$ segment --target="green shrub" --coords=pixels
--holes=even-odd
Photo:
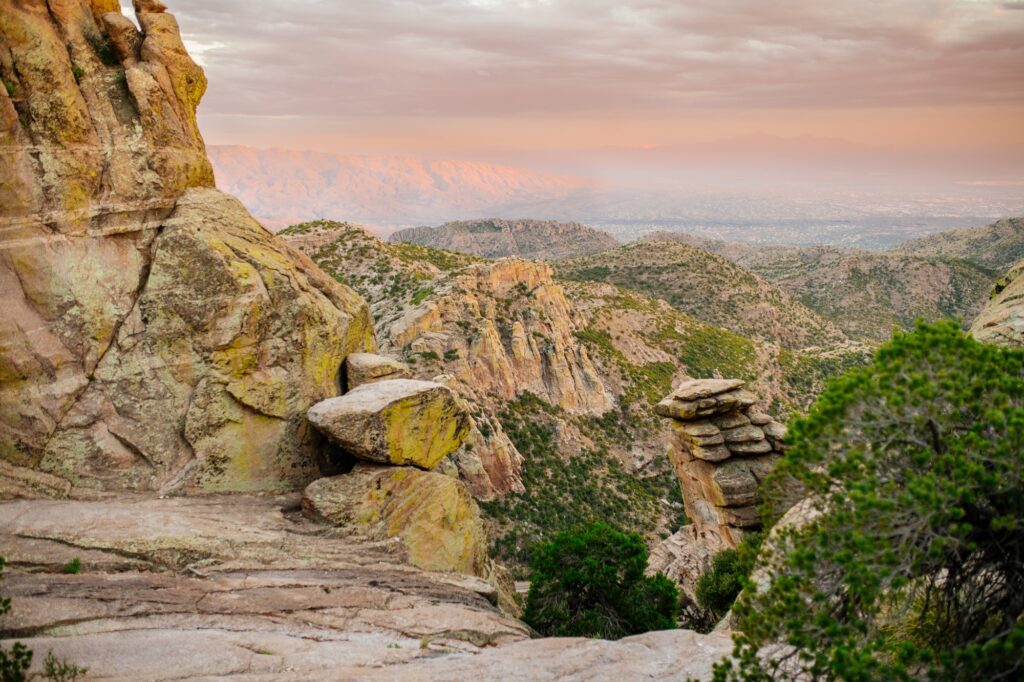
[[[0,682],[22,682],[27,679],[26,673],[31,664],[33,653],[20,642],[15,642],[9,650],[0,646]],[[0,595],[0,616],[7,614],[11,608],[11,599]],[[4,558],[0,556],[0,575],[1,577],[6,562]]]
[[[44,675],[46,679],[52,682],[74,682],[87,674],[88,668],[78,666],[63,659],[58,658],[52,651],[49,651],[43,662],[44,666]]]
[[[651,630],[676,628],[674,615],[678,607],[677,586],[660,573],[652,577],[644,576],[648,553],[640,534],[620,532],[604,524],[595,522],[575,530],[558,533],[551,541],[537,546],[531,564],[533,571],[523,620],[543,634],[550,636],[584,636],[614,639]]]
[[[71,70],[74,77],[78,84],[84,76],[86,72],[83,68],[76,64],[72,64]]]
[[[74,557],[71,561],[64,565],[64,572],[70,574],[78,574],[81,569],[81,563],[79,557]]]
[[[752,533],[746,536],[738,549],[728,549],[721,552],[713,558],[711,567],[697,580],[696,589],[697,604],[703,609],[709,612],[715,622],[720,620],[732,606],[752,570],[760,543],[760,534]]]
[[[953,321],[918,325],[912,333],[898,334],[878,351],[871,365],[850,371],[832,382],[806,417],[790,425],[790,448],[769,479],[766,490],[770,502],[795,480],[807,489],[820,516],[776,533],[765,553],[771,578],[760,592],[748,585],[734,607],[739,631],[734,662],[717,667],[716,679],[896,680],[922,678],[948,680],[1021,679],[1024,666],[1024,350],[983,345],[965,335]],[[792,646],[784,669],[778,658],[766,660],[757,655],[765,644],[781,641]],[[781,504],[767,506],[766,516],[778,515]]]

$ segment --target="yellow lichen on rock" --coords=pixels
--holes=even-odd
[[[487,573],[487,543],[477,505],[463,483],[452,477],[408,467],[386,467],[361,464],[348,474],[318,480],[306,487],[302,501],[303,512],[308,516],[342,526],[351,526],[377,539],[400,537],[411,564],[427,570],[458,572],[481,576]]]
[[[346,394],[317,403],[307,413],[309,421],[332,442],[351,455],[367,461],[401,466],[412,465],[425,469],[433,469],[439,462],[459,448],[469,434],[469,418],[449,388],[437,383],[404,379],[394,379],[361,385]]]

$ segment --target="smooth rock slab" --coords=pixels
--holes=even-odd
[[[440,461],[460,447],[469,432],[469,418],[458,405],[454,394],[446,387],[437,383],[407,379],[381,381],[360,386],[341,396],[319,402],[309,409],[307,416],[310,422],[332,442],[356,457],[371,462],[403,466],[412,465],[428,470],[434,468]]]

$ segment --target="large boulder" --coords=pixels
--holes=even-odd
[[[375,350],[369,307],[358,295],[320,272],[311,261],[265,231],[237,201],[217,191],[194,114],[207,82],[184,48],[175,19],[157,2],[137,2],[139,28],[118,13],[118,3],[65,0],[58,2],[0,2],[0,74],[9,88],[0,88],[0,324],[0,460],[0,495],[69,494],[121,489],[193,492],[296,489],[317,476],[322,439],[308,427],[304,413],[311,404],[338,393],[340,364],[351,352]],[[65,480],[40,485],[39,472]]]
[[[459,448],[469,432],[469,420],[451,390],[438,383],[406,379],[397,379],[364,384],[343,395],[317,403],[308,410],[308,420],[331,441],[348,453],[366,461],[403,466],[412,465],[429,470]]]
[[[452,477],[409,467],[387,467],[359,464],[349,474],[316,480],[307,487],[302,497],[302,508],[307,517],[358,530],[373,539],[400,538],[407,550],[410,563],[424,569],[436,571],[451,571],[483,576],[487,574],[487,543],[478,507],[464,484]]]

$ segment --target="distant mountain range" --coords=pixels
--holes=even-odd
[[[400,230],[390,235],[391,242],[407,242],[489,258],[516,256],[534,259],[558,259],[586,255],[618,246],[619,242],[607,233],[579,223],[530,220],[484,219],[480,220],[452,222],[438,227],[419,227]]]
[[[273,231],[302,221],[320,218],[338,218],[388,228],[446,222],[463,215],[537,215],[538,205],[561,202],[596,188],[593,182],[584,179],[478,162],[428,159],[412,156],[352,156],[318,152],[229,146],[209,146],[208,153],[214,167],[219,188],[238,197],[254,215]]]

